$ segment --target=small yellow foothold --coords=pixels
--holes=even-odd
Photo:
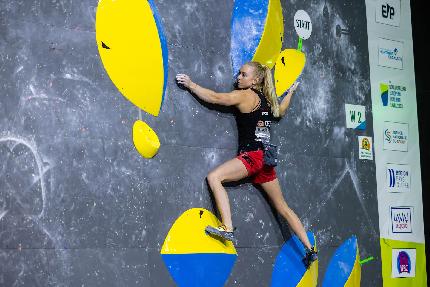
[[[295,49],[286,49],[281,52],[276,62],[274,74],[275,82],[275,87],[277,96],[279,97],[287,91],[298,78],[301,74],[304,68],[306,60],[306,57],[304,53]]]
[[[160,146],[160,142],[157,135],[145,122],[139,120],[134,123],[133,128],[133,142],[138,152],[145,158],[150,158],[154,157],[157,153]]]

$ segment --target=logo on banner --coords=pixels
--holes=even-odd
[[[386,187],[389,192],[406,192],[410,191],[410,165],[387,164],[386,169]]]
[[[411,262],[409,254],[405,251],[400,251],[397,257],[397,270],[400,274],[405,273],[410,274],[411,270]]]
[[[408,125],[409,124],[405,123],[385,122],[383,132],[383,147],[385,150],[402,151],[408,151]]]
[[[380,83],[381,98],[383,105],[383,106],[387,106],[393,108],[403,108],[404,106],[404,101],[407,90],[406,87],[398,85],[382,83]]]
[[[392,232],[392,233],[396,234],[403,233],[412,233],[412,207],[391,207]]]
[[[360,130],[365,130],[366,128],[365,107],[366,106],[357,105],[345,104],[346,123],[346,127],[355,129]]]
[[[400,15],[401,15],[400,11],[401,7],[400,4],[400,0],[386,0],[384,1],[379,1],[379,3],[376,10],[376,22],[393,26],[400,26]]]
[[[392,277],[394,278],[415,277],[416,255],[416,249],[392,249]]]
[[[362,136],[358,136],[359,148],[359,159],[373,160],[372,137]]]
[[[380,38],[378,48],[378,64],[381,66],[399,69],[403,69],[403,42],[396,41]]]

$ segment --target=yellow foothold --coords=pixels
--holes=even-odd
[[[157,153],[160,146],[160,142],[157,135],[145,122],[139,120],[134,123],[133,128],[133,142],[138,152],[145,158],[150,158],[154,157]]]
[[[277,59],[274,73],[276,94],[279,97],[287,91],[298,78],[301,74],[304,68],[306,60],[306,57],[304,53],[296,49],[286,49],[280,53]]]

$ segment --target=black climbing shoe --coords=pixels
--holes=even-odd
[[[205,229],[206,233],[219,237],[226,240],[231,241],[236,244],[236,240],[234,236],[234,232],[232,231],[227,231],[227,229],[225,225],[222,225],[218,227],[207,226]]]
[[[312,262],[316,261],[318,258],[317,254],[318,252],[316,251],[314,246],[310,249],[306,248],[306,252],[305,256],[302,260],[307,270],[311,266]]]

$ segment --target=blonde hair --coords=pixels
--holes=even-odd
[[[275,92],[271,70],[270,68],[265,65],[255,61],[252,61],[245,64],[254,68],[255,75],[259,80],[255,87],[257,90],[262,91],[265,97],[269,103],[271,107],[271,109],[273,116],[278,117],[280,116],[279,108],[279,104],[277,96]]]

